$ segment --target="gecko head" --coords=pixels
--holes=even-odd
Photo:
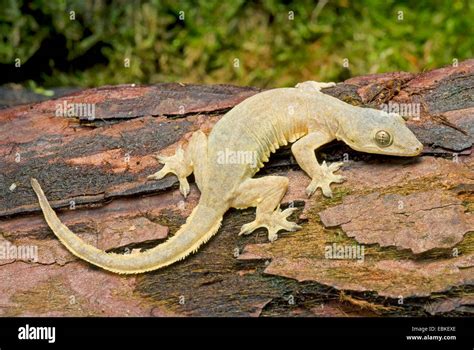
[[[405,124],[405,119],[396,113],[388,113],[384,111],[368,108],[364,108],[360,116],[349,119],[345,119],[344,125],[341,126],[337,136],[352,148],[357,151],[377,154],[399,156],[415,156],[420,154],[423,149],[422,144]]]

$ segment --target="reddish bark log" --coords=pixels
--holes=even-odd
[[[39,259],[34,263],[14,258],[0,260],[0,315],[273,315],[356,315],[379,314],[417,315],[441,312],[454,315],[469,313],[471,309],[458,302],[456,307],[430,307],[433,298],[441,293],[449,300],[467,300],[466,294],[472,294],[473,227],[465,227],[472,219],[474,106],[474,59],[454,66],[420,74],[392,73],[353,78],[323,91],[351,104],[376,107],[389,102],[420,105],[420,120],[410,120],[408,125],[425,145],[424,155],[419,159],[400,159],[356,153],[340,143],[330,144],[321,151],[320,160],[340,160],[346,152],[350,160],[342,171],[349,180],[336,188],[334,200],[323,199],[319,194],[309,201],[303,193],[308,180],[285,149],[277,153],[263,171],[290,176],[290,189],[283,202],[299,206],[303,231],[285,234],[274,244],[268,244],[264,231],[248,237],[237,237],[240,226],[253,218],[254,210],[229,211],[217,236],[195,255],[168,268],[137,276],[119,276],[103,271],[75,258],[64,249],[45,224],[29,182],[30,177],[37,178],[64,222],[87,241],[107,250],[120,251],[154,246],[179,227],[197,202],[200,194],[193,184],[190,198],[184,201],[177,190],[177,180],[173,177],[147,183],[146,176],[158,170],[160,166],[152,155],[157,152],[170,153],[198,128],[208,132],[225,112],[260,89],[222,85],[210,86],[167,84],[148,86],[116,86],[84,90],[56,99],[0,110],[0,245],[37,246]],[[404,277],[424,264],[434,273],[413,278],[425,278],[422,291],[416,291],[416,283],[393,287],[385,294],[380,289],[388,287],[368,278],[359,284],[350,276],[351,268],[339,270],[320,258],[325,246],[340,237],[342,242],[357,243],[352,237],[368,240],[363,234],[346,231],[341,218],[334,228],[324,226],[326,217],[349,199],[356,198],[360,209],[372,193],[379,193],[382,199],[393,194],[410,198],[422,198],[430,191],[449,197],[457,206],[449,220],[461,220],[462,232],[449,232],[455,239],[450,243],[438,235],[439,246],[423,245],[423,249],[413,252],[402,248],[417,246],[408,236],[403,239],[377,239],[384,242],[403,242],[400,247],[368,246],[369,267],[392,266],[406,268]],[[67,103],[95,104],[95,118],[56,116],[56,111]],[[375,307],[367,310],[340,298],[340,290],[371,302]],[[400,306],[395,298],[396,291],[419,297]],[[441,284],[439,272],[452,266],[452,276]],[[375,219],[385,211],[373,209],[364,220]],[[455,262],[451,254],[455,248],[462,254]],[[319,280],[318,268],[325,273]],[[326,216],[318,217],[325,208]],[[453,269],[463,270],[458,276]],[[353,275],[362,279],[360,271]]]

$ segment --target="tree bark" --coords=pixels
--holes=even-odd
[[[270,245],[263,229],[249,236],[237,236],[241,226],[254,218],[254,209],[228,211],[217,235],[192,256],[167,268],[136,276],[122,276],[108,273],[74,257],[64,248],[46,225],[29,182],[31,177],[37,178],[62,221],[85,240],[107,251],[122,252],[155,246],[174,233],[185,220],[199,199],[199,192],[193,183],[187,200],[179,194],[176,177],[171,176],[158,181],[146,181],[146,177],[161,168],[153,154],[171,154],[198,129],[208,133],[225,112],[261,89],[223,85],[208,86],[176,84],[145,86],[124,85],[83,90],[55,99],[0,110],[0,244],[5,254],[0,257],[0,315],[123,316],[127,315],[148,316],[304,316],[469,314],[473,312],[474,281],[473,190],[474,186],[472,146],[474,131],[474,59],[455,66],[418,74],[400,72],[356,77],[322,91],[351,104],[379,108],[412,108],[408,125],[426,147],[421,157],[404,159],[356,153],[341,143],[332,143],[319,152],[319,161],[346,161],[341,173],[348,179],[345,183],[333,186],[335,197],[327,200],[319,192],[309,200],[303,192],[310,181],[297,166],[288,149],[279,150],[261,172],[289,176],[290,187],[281,207],[295,206],[301,209],[292,217],[304,227],[301,231],[280,234],[279,240]],[[332,245],[365,247],[364,261],[332,259],[325,253]],[[37,249],[37,259],[30,261],[19,253],[28,248]],[[69,109],[80,104],[95,115]]]

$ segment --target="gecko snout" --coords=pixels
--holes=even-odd
[[[421,142],[417,142],[417,143],[414,148],[415,154],[418,155],[421,153],[424,147],[422,143]]]

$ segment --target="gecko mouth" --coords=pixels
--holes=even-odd
[[[397,156],[402,157],[412,157],[420,155],[423,149],[423,146],[416,146],[416,147],[409,149],[396,150],[392,152],[389,150],[383,149],[377,150],[380,152],[373,152],[375,153],[383,155]]]
[[[421,154],[423,150],[423,146],[420,142],[419,145],[414,146],[414,147],[398,149],[385,148],[371,147],[363,148],[365,147],[359,147],[353,144],[349,144],[350,147],[356,151],[361,152],[375,154],[404,157],[412,157],[417,156]]]
[[[396,153],[398,152],[392,153],[394,154],[388,153],[388,155],[400,156],[405,157],[412,157],[420,155],[423,149],[423,147],[421,147],[417,146],[414,150],[403,151]]]

